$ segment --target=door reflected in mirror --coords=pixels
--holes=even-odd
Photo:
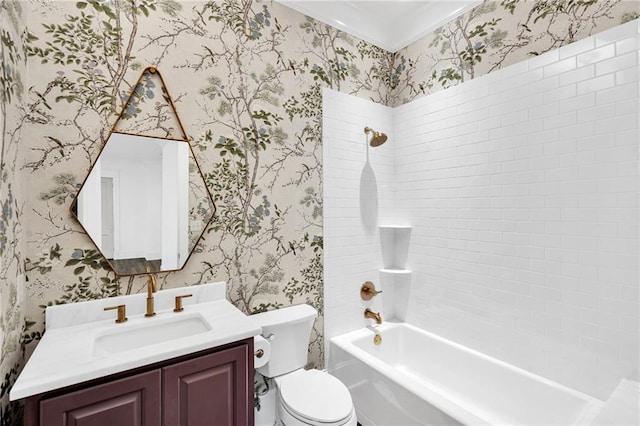
[[[91,170],[71,208],[84,229],[111,265],[116,275],[130,275],[177,270],[183,267],[215,212],[215,207],[188,141],[166,139],[113,132],[110,136]]]

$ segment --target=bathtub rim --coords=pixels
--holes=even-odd
[[[330,345],[335,345],[366,364],[395,383],[406,388],[437,408],[461,423],[472,425],[491,424],[488,420],[472,412],[458,404],[439,394],[429,386],[417,383],[402,375],[393,375],[394,369],[370,353],[354,344],[354,340],[373,336],[373,332],[365,327],[333,337],[330,341]],[[392,320],[388,321],[377,327],[381,333],[392,329],[405,327],[445,345],[450,345],[455,348],[514,372],[553,387],[574,397],[585,401],[585,406],[574,424],[590,424],[598,414],[604,405],[603,401],[574,389],[480,352],[415,326],[410,323]],[[330,353],[329,362],[329,372],[333,370],[334,365]]]

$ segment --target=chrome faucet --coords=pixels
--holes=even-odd
[[[374,319],[378,325],[382,324],[382,319],[379,313],[375,313],[368,308],[364,311],[364,317],[367,318]]]
[[[154,307],[154,298],[153,293],[157,291],[157,284],[156,279],[154,274],[149,274],[147,282],[147,291],[146,308],[146,312],[145,317],[150,317],[155,316]],[[150,271],[147,267],[147,272],[151,272]]]

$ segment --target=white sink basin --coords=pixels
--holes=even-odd
[[[108,355],[141,348],[147,346],[166,342],[203,333],[211,330],[209,323],[199,314],[177,314],[171,318],[157,319],[141,319],[135,323],[118,325],[107,332],[96,336],[94,343],[94,355]]]

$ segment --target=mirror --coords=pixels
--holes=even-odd
[[[71,206],[71,211],[118,276],[172,271],[181,269],[185,264],[215,212],[215,207],[196,159],[188,141],[161,137],[134,134],[113,130],[107,140]],[[145,70],[137,85],[149,80],[149,70]],[[164,87],[165,99],[171,101]],[[127,102],[123,111],[127,111]]]

